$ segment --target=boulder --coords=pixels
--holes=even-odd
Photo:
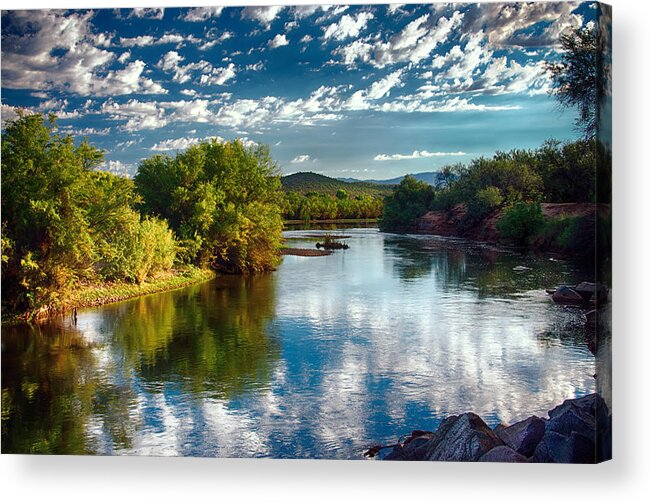
[[[527,457],[532,456],[536,447],[542,438],[545,432],[545,420],[535,416],[530,417],[507,427],[495,429],[495,432],[502,442],[521,455]]]
[[[381,459],[387,460],[404,461],[425,461],[428,448],[433,435],[430,434],[417,437],[402,445],[397,445],[385,456]]]
[[[555,290],[552,296],[553,301],[560,304],[573,304],[577,305],[586,302],[582,296],[572,288],[567,286],[561,286]]]
[[[596,453],[594,441],[590,438],[576,432],[573,432],[567,436],[557,432],[547,430],[541,441],[536,448],[531,461],[538,463],[596,463]]]
[[[608,298],[608,288],[601,284],[586,282],[581,282],[573,289],[578,293],[587,301],[593,299],[599,303],[606,302]]]
[[[495,447],[503,444],[499,438],[486,424],[479,416],[473,413],[465,413],[458,416],[450,416],[443,421],[429,443],[426,456],[426,460],[437,461],[475,461]]]
[[[494,448],[479,458],[478,462],[490,462],[513,463],[525,463],[529,462],[527,458],[506,445],[501,445]]]

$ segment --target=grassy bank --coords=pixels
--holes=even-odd
[[[145,295],[181,288],[214,278],[215,271],[188,266],[182,269],[178,269],[156,275],[139,284],[130,282],[119,281],[78,285],[73,291],[62,293],[60,302],[22,313],[2,313],[3,323],[40,319],[71,311],[75,308],[79,309],[107,304]]]

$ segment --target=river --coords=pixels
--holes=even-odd
[[[434,430],[444,417],[472,410],[493,426],[547,413],[554,405],[595,391],[595,359],[584,342],[583,313],[578,309],[553,305],[544,288],[590,279],[589,272],[572,262],[532,256],[449,238],[384,234],[372,228],[344,229],[350,248],[325,257],[286,256],[276,272],[254,277],[221,277],[202,284],[79,312],[76,324],[69,316],[40,324],[2,327],[2,453],[123,454],[195,456],[358,459],[370,445],[391,443],[413,429]],[[314,229],[285,231],[289,247],[315,247]]]

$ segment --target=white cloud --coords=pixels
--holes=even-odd
[[[133,17],[153,19],[159,20],[163,19],[165,8],[133,8],[128,16],[129,17]]]
[[[558,35],[566,29],[580,25],[581,18],[570,13],[578,7],[579,2],[523,2],[521,3],[491,3],[473,4],[466,14],[465,29],[471,31],[479,31],[486,28],[489,42],[496,46],[516,45],[521,46],[550,46],[558,44]],[[537,35],[523,35],[519,32],[541,22],[550,23]]]
[[[134,166],[130,164],[123,163],[118,160],[109,160],[104,162],[102,166],[99,169],[103,171],[107,171],[115,175],[127,178],[131,178],[131,172]]]
[[[313,39],[313,37],[308,34],[306,34],[300,39],[300,43],[308,43],[312,41]]]
[[[90,90],[93,94],[101,96],[111,96],[129,94],[166,94],[167,92],[163,87],[149,78],[142,75],[146,65],[142,60],[136,60],[120,70],[111,71],[94,82],[90,83]]]
[[[223,138],[219,136],[211,136],[206,138],[184,137],[165,140],[158,143],[151,147],[151,151],[162,151],[183,150],[202,141],[211,140],[216,140],[219,142],[224,142]]]
[[[410,22],[399,32],[390,37],[386,41],[378,40],[361,41],[357,40],[348,45],[335,49],[333,54],[343,56],[343,63],[350,66],[354,65],[358,60],[379,67],[405,62],[418,63],[428,57],[436,47],[446,42],[453,31],[461,25],[464,15],[460,11],[456,11],[449,17],[442,16],[437,19],[430,14],[426,14]]]
[[[268,45],[271,49],[274,49],[279,47],[288,45],[290,43],[289,42],[284,34],[277,34],[273,39],[269,40]]]
[[[131,52],[129,51],[125,51],[118,57],[118,61],[122,64],[124,64],[131,56]]]
[[[218,37],[208,41],[199,46],[198,49],[203,51],[211,48],[218,44],[219,44],[228,39],[232,38],[233,34],[229,31],[224,32]]]
[[[404,160],[424,158],[434,157],[457,156],[461,156],[468,155],[464,152],[430,152],[426,150],[416,150],[409,154],[379,154],[374,157],[374,161],[387,161]]]
[[[311,159],[310,155],[304,154],[303,155],[299,155],[294,158],[290,161],[290,163],[295,164],[304,163],[310,161]]]
[[[13,30],[3,35],[2,46],[2,84],[4,88],[42,90],[53,89],[64,89],[71,93],[86,95],[92,92],[95,82],[102,78],[100,74],[103,68],[116,57],[114,53],[95,46],[101,38],[94,34],[91,23],[93,12],[74,13],[64,14],[60,11],[50,10],[35,11],[9,11],[3,18],[3,24],[11,23]],[[53,48],[59,49],[58,53],[53,52]]]
[[[381,79],[375,82],[365,90],[359,90],[353,93],[351,97],[346,102],[344,106],[351,110],[365,110],[373,107],[370,101],[376,101],[388,95],[391,89],[402,84],[401,78],[405,70],[404,68],[393,72]]]
[[[226,84],[230,80],[234,79],[236,75],[234,63],[229,63],[228,67],[216,68],[211,68],[209,72],[202,74],[199,81],[199,85],[216,85],[221,86]]]
[[[149,35],[138,35],[140,36],[130,38],[120,37],[120,45],[123,47],[143,47],[156,45],[175,44],[179,46],[186,42],[194,44],[198,44],[201,40],[192,35],[185,36],[174,33],[167,33],[160,37],[156,37]]]
[[[268,31],[272,22],[283,9],[285,9],[285,6],[248,6],[243,9],[241,16],[244,19],[249,19],[254,20],[265,27]]]
[[[324,39],[327,40],[331,38],[335,40],[340,41],[350,37],[357,37],[361,31],[365,29],[369,21],[373,19],[374,15],[369,12],[360,12],[354,17],[349,15],[345,15],[337,22],[330,25],[324,29]]]
[[[190,22],[197,22],[206,21],[211,18],[220,16],[224,8],[223,6],[214,6],[212,7],[198,7],[189,9],[185,15],[180,17],[180,19]]]

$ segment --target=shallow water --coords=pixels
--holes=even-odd
[[[546,413],[557,403],[595,391],[595,360],[585,345],[582,310],[554,306],[543,288],[578,282],[591,276],[573,263],[529,256],[452,239],[384,234],[374,229],[346,229],[350,249],[324,257],[286,256],[276,272],[258,277],[222,277],[196,286],[79,312],[76,326],[69,317],[39,325],[2,327],[2,452],[29,452],[303,458],[359,458],[370,445],[389,443],[413,429],[433,430],[445,416],[474,410],[492,426]],[[314,230],[286,231],[289,247],[313,247],[318,239],[308,237]]]

